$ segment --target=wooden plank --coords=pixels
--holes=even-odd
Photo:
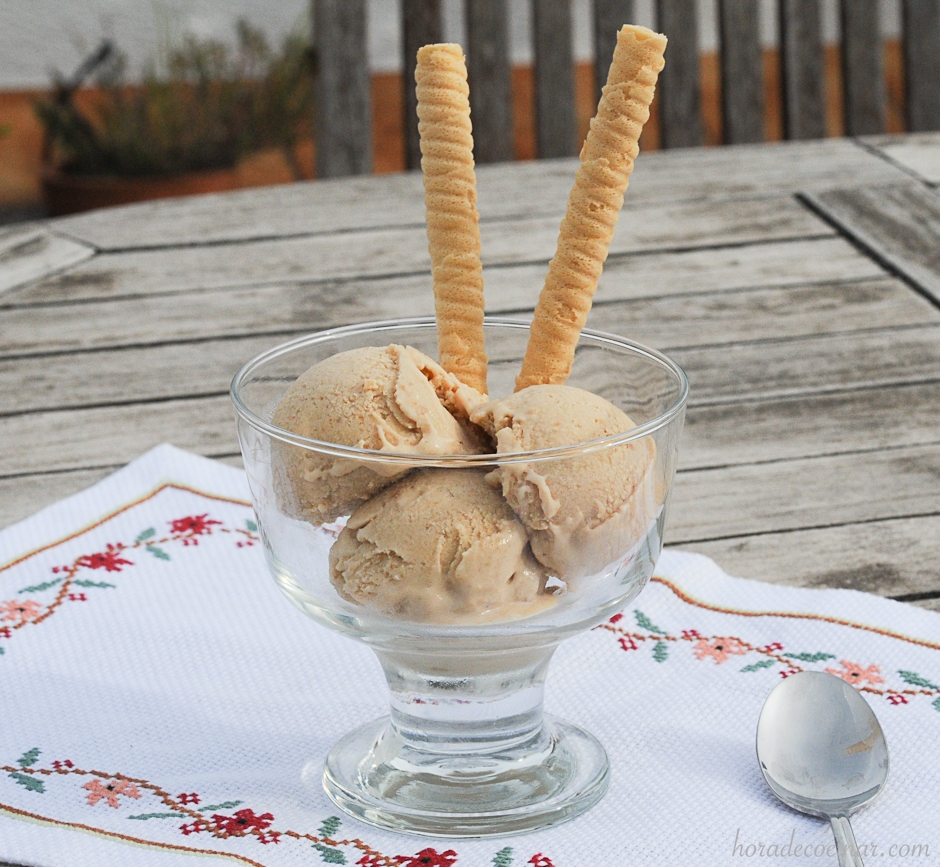
[[[940,474],[940,444],[873,452],[808,458],[767,464],[737,466],[681,472],[677,475],[668,521],[668,544],[679,546],[710,539],[841,525],[860,522],[937,515],[937,479]]]
[[[940,195],[917,182],[903,185],[836,190],[805,196],[806,201],[882,262],[907,278],[936,301],[940,302]]]
[[[42,225],[26,224],[0,229],[0,293],[25,283],[42,278],[92,257],[95,251],[91,246],[54,234]]]
[[[5,357],[136,346],[262,334],[283,335],[396,316],[432,316],[435,310],[428,276],[417,276],[306,287],[294,285],[247,288],[96,302],[76,306],[61,304],[7,309],[0,320],[0,354]],[[668,270],[649,269],[646,295],[629,260],[611,261],[590,318],[592,328],[628,335],[650,346],[691,347],[719,341],[723,343],[857,331],[877,323],[882,329],[940,321],[940,311],[895,278],[758,289],[688,293],[680,280],[668,280]],[[487,274],[489,290],[501,285],[503,292],[489,292],[488,314],[515,313],[538,296],[545,267],[500,269],[499,282]],[[94,328],[75,328],[76,314],[96,324]]]
[[[929,326],[921,328],[890,329],[861,333],[726,345],[719,350],[709,347],[671,350],[671,354],[689,376],[694,401],[697,405],[818,392],[828,392],[851,388],[867,388],[905,382],[940,379],[940,327]]]
[[[879,23],[879,0],[840,0],[840,15],[842,34],[842,50],[841,54],[844,100],[843,116],[846,134],[856,136],[883,133],[885,129],[886,105],[883,48]]]
[[[698,5],[696,0],[656,0],[657,28],[669,38],[666,66],[660,76],[657,86],[660,109],[660,131],[662,146],[666,148],[694,147],[703,144],[703,132],[701,112],[701,79],[699,53]]]
[[[898,596],[928,592],[940,592],[940,579],[936,567],[937,552],[940,548],[940,516],[897,519],[764,535],[756,535],[684,544],[681,549],[709,556],[731,575],[779,584],[806,587],[839,587],[886,596]],[[940,608],[939,603],[928,607]]]
[[[317,177],[329,178],[368,173],[372,172],[372,125],[371,88],[366,33],[366,0],[313,0],[316,67],[315,76],[316,158]]]
[[[778,14],[780,30],[782,98],[784,135],[788,139],[804,139],[823,138],[825,134],[825,99],[824,62],[821,35],[821,0],[778,0]]]
[[[577,155],[579,148],[576,139],[576,130],[571,0],[554,0],[550,3],[538,0],[532,0],[531,5],[534,64],[536,131],[537,152],[540,158],[553,158]]]
[[[513,125],[511,76],[509,52],[507,0],[466,0],[465,7],[466,20],[468,73],[474,141],[474,159],[479,164],[513,160]]]
[[[933,132],[900,136],[884,136],[870,137],[863,140],[864,144],[875,149],[886,156],[889,160],[903,167],[912,174],[923,180],[933,184],[940,184],[940,133]]]
[[[940,381],[827,393],[708,406],[693,405],[688,412],[680,450],[682,467],[689,469],[712,468],[725,465],[778,461],[814,456],[867,451],[940,442]]]
[[[55,230],[105,250],[192,245],[306,235],[395,226],[424,226],[423,180],[416,172],[302,183],[134,205],[57,219],[50,224]],[[905,181],[909,176],[889,162],[844,138],[821,141],[789,142],[737,147],[641,153],[628,190],[626,209],[651,204],[702,199],[735,199],[860,185],[874,185]],[[483,220],[564,212],[578,162],[574,159],[478,166],[478,204]]]
[[[403,52],[405,68],[403,80],[404,98],[404,120],[406,164],[409,169],[418,169],[421,165],[420,136],[418,131],[417,102],[415,79],[417,52],[424,45],[441,43],[443,39],[441,0],[402,0],[402,22]]]
[[[172,253],[159,249],[100,255],[60,277],[17,291],[15,298],[36,301],[66,298],[71,300],[114,297],[131,293],[140,296],[175,292],[190,288],[203,289],[297,281],[318,281],[405,274],[431,271],[424,226],[251,242],[235,245],[209,245],[175,249]],[[631,208],[623,212],[609,250],[612,254],[680,249],[775,240],[832,236],[835,231],[792,197],[772,197],[763,199],[682,202]],[[486,222],[480,227],[484,265],[548,262],[557,246],[560,216]]]
[[[724,142],[729,144],[762,142],[764,138],[764,101],[762,56],[759,21],[759,5],[751,0],[718,0],[719,15],[722,112]]]
[[[158,444],[171,442],[178,447],[209,456],[232,455],[239,453],[233,410],[227,394],[199,400],[161,402],[47,412],[0,418],[4,441],[16,447],[29,442],[27,461],[17,467],[11,457],[21,448],[0,451],[0,477],[35,473],[107,467],[126,463]]]
[[[606,82],[615,47],[617,42],[617,33],[623,25],[634,21],[634,0],[593,0],[593,32],[595,91],[595,103],[599,100],[603,86]]]
[[[689,375],[694,406],[940,380],[940,325],[915,328],[898,329],[695,348],[666,349]],[[276,342],[268,334],[222,340],[104,350],[80,355],[35,356],[0,361],[0,404],[5,412],[23,412],[58,407],[73,407],[211,395],[225,392],[239,366]],[[583,362],[585,374],[589,374],[591,361]]]
[[[907,128],[912,132],[940,130],[940,0],[902,0],[903,34]]]

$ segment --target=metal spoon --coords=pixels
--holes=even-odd
[[[787,805],[801,812],[830,819],[841,867],[863,867],[848,817],[853,812],[877,796],[885,785],[889,764],[886,742],[880,724],[867,703],[852,686],[835,676],[819,672],[802,672],[788,677],[772,690],[765,702],[758,722],[756,743],[758,759],[764,778],[774,793]]]

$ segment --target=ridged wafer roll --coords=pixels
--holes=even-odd
[[[561,226],[557,249],[537,305],[521,372],[516,381],[516,391],[534,384],[564,384],[570,373],[576,345],[589,312],[638,151],[638,139],[648,117],[658,75],[664,66],[665,36],[642,27],[626,25],[620,30],[607,82],[581,153],[581,160]]]
[[[422,155],[429,248],[432,264],[436,316],[439,336],[439,361],[442,367],[482,394],[486,394],[487,359],[484,348],[483,320],[484,300],[478,212],[476,206],[476,192],[467,72],[462,48],[455,44],[434,44],[418,50],[416,74],[420,143]]]

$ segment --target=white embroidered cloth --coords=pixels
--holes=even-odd
[[[857,839],[873,864],[883,853],[917,865],[940,855],[940,614],[850,591],[793,589],[730,578],[704,556],[665,552],[652,583],[616,621],[566,642],[554,658],[547,688],[546,709],[587,727],[605,743],[613,766],[610,792],[590,813],[554,829],[495,841],[434,840],[383,832],[339,815],[323,794],[302,788],[301,769],[310,761],[317,770],[329,748],[349,729],[385,712],[385,684],[371,651],[308,620],[281,595],[266,569],[242,472],[162,445],[94,487],[0,533],[0,861],[48,866],[196,864],[194,852],[248,865],[334,864],[419,867],[596,867],[602,865],[835,863],[829,826],[782,807],[764,785],[754,755],[755,722],[768,691],[792,670],[829,668],[864,691],[888,737],[892,771],[884,794],[854,818]]]

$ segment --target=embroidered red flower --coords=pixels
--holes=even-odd
[[[172,533],[189,533],[192,535],[201,535],[210,532],[209,525],[220,525],[220,521],[212,520],[208,519],[208,513],[203,513],[205,514],[189,516],[173,520],[170,523]]]
[[[261,832],[257,835],[259,842],[265,845],[271,843],[278,844],[279,842],[280,832],[273,831],[268,833]]]
[[[623,613],[619,613],[612,616],[609,621],[611,624],[615,624],[620,621],[623,617]]]
[[[825,668],[826,672],[839,677],[848,683],[853,684],[857,684],[865,682],[872,685],[884,682],[882,677],[880,677],[880,669],[875,663],[864,669],[860,665],[844,660],[840,660],[843,669]]]
[[[196,833],[200,833],[205,830],[202,824],[195,820],[194,822],[187,824],[180,825],[180,829],[185,836]]]
[[[700,633],[696,630],[683,630],[682,635],[683,638],[688,640],[700,638]]]
[[[729,656],[747,654],[748,648],[735,638],[726,638],[718,637],[710,640],[702,638],[696,643],[693,650],[695,657],[701,660],[709,657],[713,659],[717,665],[728,661]]]
[[[636,644],[632,638],[626,637],[620,637],[619,642],[621,649],[625,651],[636,650],[638,649]]]
[[[212,819],[220,830],[230,835],[241,836],[253,829],[261,831],[269,827],[274,818],[272,814],[268,813],[257,815],[250,809],[246,808],[238,811],[231,817],[218,814],[213,814]]]
[[[10,600],[0,604],[0,620],[5,621],[14,621],[19,625],[23,623],[35,620],[39,617],[42,610],[42,606],[33,600]],[[11,637],[7,629],[4,637]]]
[[[783,648],[783,644],[779,642],[774,642],[770,644],[763,648],[764,652],[771,653],[782,650]]]
[[[77,566],[95,570],[102,568],[109,572],[118,572],[122,571],[121,567],[127,565],[134,565],[133,562],[119,556],[124,546],[108,544],[105,552],[82,556],[77,562]]]
[[[527,863],[536,867],[554,867],[553,862],[546,856],[540,853],[536,853]]]
[[[887,697],[889,701],[892,705],[907,704],[909,700],[904,696],[899,694],[892,694]]]
[[[386,860],[377,855],[371,854],[366,854],[361,859],[356,862],[357,867],[386,867]]]
[[[200,796],[196,793],[182,793],[177,796],[177,798],[183,805],[191,804],[198,804],[200,801]]]
[[[415,856],[398,856],[396,860],[404,867],[449,867],[456,862],[457,854],[454,850],[447,850],[441,853],[432,848],[427,848],[420,851]]]
[[[0,637],[6,638],[10,638],[12,635],[11,629],[8,627],[0,627]]]
[[[97,779],[84,783],[83,788],[88,790],[87,803],[92,806],[96,805],[100,800],[105,800],[110,807],[117,809],[120,805],[119,796],[124,796],[138,800],[141,796],[135,784],[125,780],[107,780],[103,783]]]
[[[68,595],[68,599],[71,601],[87,601],[86,594],[82,593],[73,593]]]
[[[64,768],[73,768],[74,766],[70,760],[67,759],[63,761],[57,760],[52,763],[54,768],[57,770]]]

